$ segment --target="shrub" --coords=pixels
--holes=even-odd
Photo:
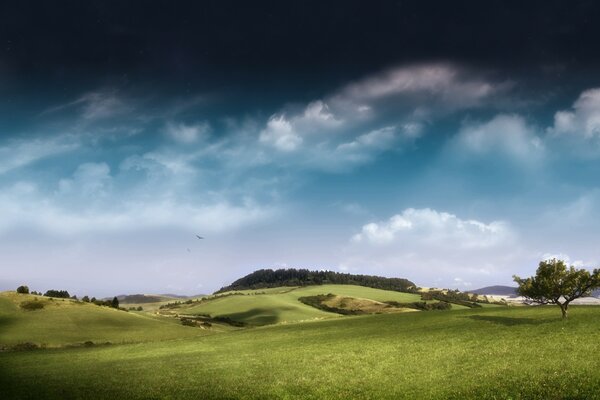
[[[37,344],[29,342],[25,342],[23,343],[19,343],[13,346],[11,350],[18,351],[22,351],[35,350],[40,348]]]
[[[181,321],[182,325],[187,326],[191,326],[196,327],[197,325],[196,321],[193,320],[188,318],[181,318]]]
[[[64,290],[49,290],[43,295],[47,297],[60,298],[70,298],[68,291]]]
[[[19,286],[16,291],[20,294],[29,294],[29,290],[28,286],[22,285],[23,286]]]
[[[44,308],[44,304],[42,302],[35,300],[31,301],[27,301],[20,303],[20,307],[26,310],[30,311],[42,309]]]

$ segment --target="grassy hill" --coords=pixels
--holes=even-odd
[[[206,334],[203,330],[182,326],[179,320],[170,318],[157,318],[141,313],[132,313],[67,299],[52,299],[39,296],[19,294],[12,292],[0,292],[0,347],[14,345],[27,342],[52,347],[70,344],[80,344],[87,341],[98,343],[110,342],[114,343],[137,342],[188,337]],[[44,308],[30,310],[23,309],[21,304],[33,302]]]
[[[600,399],[600,365],[597,356],[600,352],[600,307],[573,306],[569,321],[561,321],[559,310],[555,306],[537,307],[506,307],[473,309],[450,312],[421,312],[333,318],[297,324],[276,325],[172,341],[99,347],[0,353],[0,399],[113,399],[117,398],[140,399],[154,398],[203,399],[253,399],[276,398],[307,399]]]
[[[171,312],[189,315],[210,315],[214,317],[223,317],[255,326],[340,317],[339,314],[323,311],[302,303],[298,299],[302,297],[331,293],[337,295],[351,298],[372,300],[377,302],[390,301],[405,303],[420,301],[420,295],[351,285],[316,285],[314,286],[274,288],[234,291],[226,292],[198,303],[187,304],[169,311]]]

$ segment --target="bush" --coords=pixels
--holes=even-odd
[[[16,291],[20,294],[29,294],[29,290],[28,286],[22,285],[23,286],[19,286]]]
[[[191,326],[196,327],[197,325],[196,321],[193,320],[188,318],[181,318],[181,321],[182,325],[187,326]]]
[[[44,308],[44,304],[42,302],[35,300],[31,301],[27,301],[20,303],[20,307],[23,309],[30,311],[42,309]]]
[[[11,350],[18,351],[26,351],[39,349],[39,347],[37,344],[29,342],[23,342],[25,343],[20,343],[13,346]]]
[[[43,295],[47,297],[60,298],[70,298],[68,291],[64,290],[49,290]]]

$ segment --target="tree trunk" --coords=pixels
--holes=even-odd
[[[563,320],[568,318],[568,303],[560,304],[559,302],[559,305],[561,309],[562,314],[562,318]]]

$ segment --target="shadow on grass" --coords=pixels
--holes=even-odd
[[[525,318],[507,317],[499,316],[475,315],[466,317],[478,321],[483,321],[505,326],[530,325],[538,325],[550,322],[553,322],[553,320],[547,319]]]
[[[249,324],[258,326],[274,324],[280,322],[280,312],[294,309],[290,307],[279,307],[277,308],[255,308],[242,312],[222,315],[236,321],[241,321]]]

